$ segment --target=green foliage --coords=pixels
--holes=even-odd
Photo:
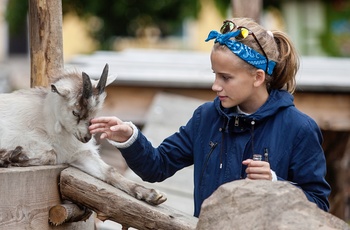
[[[9,30],[11,34],[17,34],[21,29],[26,21],[28,8],[28,0],[8,0],[7,8],[6,12],[5,17],[8,22],[9,26]]]
[[[326,23],[327,21],[326,31],[320,36],[321,42],[323,48],[327,53],[329,55],[333,56],[337,56],[350,57],[350,1],[342,1],[334,3],[329,2],[325,0],[326,8],[326,16],[327,14]]]
[[[135,36],[136,31],[140,28],[151,26],[157,26],[160,30],[163,37],[172,34],[181,33],[181,25],[184,18],[191,17],[196,18],[200,9],[200,0],[164,0],[154,1],[124,0],[62,0],[63,15],[70,12],[76,12],[81,18],[88,19],[92,16],[98,19],[99,23],[90,25],[91,33],[93,37],[100,41],[102,48],[108,49],[110,40],[117,36]],[[9,24],[12,33],[16,32],[25,21],[28,7],[28,0],[9,0],[8,3],[6,18]]]
[[[221,15],[221,16],[226,17],[228,10],[230,6],[231,0],[214,0],[215,6],[216,6],[218,10]]]

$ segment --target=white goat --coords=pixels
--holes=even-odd
[[[75,73],[70,73],[53,79],[50,89],[41,87],[20,90],[7,94],[0,94],[0,167],[47,165],[62,164],[67,163],[85,172],[110,184],[139,199],[154,205],[160,204],[166,200],[165,195],[153,189],[148,189],[125,178],[112,167],[106,164],[100,157],[98,153],[98,148],[88,129],[91,120],[101,108],[106,96],[105,87],[116,78],[107,80],[108,72],[107,63],[99,81],[90,80],[89,76],[83,71],[82,75]]]

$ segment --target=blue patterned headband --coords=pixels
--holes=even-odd
[[[276,62],[269,60],[264,56],[255,50],[244,44],[236,40],[231,40],[230,38],[234,37],[234,38],[240,34],[239,30],[236,31],[223,34],[222,34],[214,30],[209,33],[208,38],[204,41],[208,42],[210,40],[215,39],[215,43],[219,42],[221,45],[225,45],[235,54],[243,60],[250,64],[259,69],[263,69],[263,70],[267,69],[267,74],[272,75],[273,70],[276,64]]]

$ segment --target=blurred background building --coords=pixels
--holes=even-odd
[[[234,1],[224,0],[164,1],[157,3],[151,3],[132,1],[101,1],[96,4],[94,0],[87,1],[77,0],[73,1],[63,0],[63,29],[64,55],[66,61],[75,54],[90,53],[96,50],[120,50],[131,47],[154,48],[170,48],[208,51],[210,48],[203,41],[210,29],[218,29],[222,20],[232,16],[234,11],[232,5]],[[255,4],[261,3],[261,12],[258,19],[267,29],[280,29],[285,31],[289,34],[302,55],[350,57],[350,2],[346,0],[313,0],[303,1],[297,0],[285,1],[269,0],[261,1],[254,1]],[[26,13],[28,1],[24,0],[2,0],[0,4],[1,21],[0,36],[0,60],[15,54],[24,54],[28,52],[27,19]]]

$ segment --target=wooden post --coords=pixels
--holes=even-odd
[[[71,200],[75,203],[89,208],[97,213],[97,218],[104,220],[108,219],[114,221],[123,225],[124,229],[131,227],[138,229],[166,229],[189,230],[195,229],[198,219],[192,216],[170,208],[164,204],[157,206],[153,206],[137,199],[116,188],[81,171],[72,167],[69,167],[61,172],[60,183],[60,189],[62,198],[66,200]]]
[[[49,77],[53,74],[63,69],[63,54],[62,31],[62,1],[50,0],[29,0],[29,19],[30,41],[31,72],[31,87],[38,86],[47,86],[49,83]]]
[[[258,23],[260,23],[260,19],[262,10],[263,0],[244,0],[246,1],[238,0],[231,0],[233,16],[236,17],[248,17],[253,19]]]

